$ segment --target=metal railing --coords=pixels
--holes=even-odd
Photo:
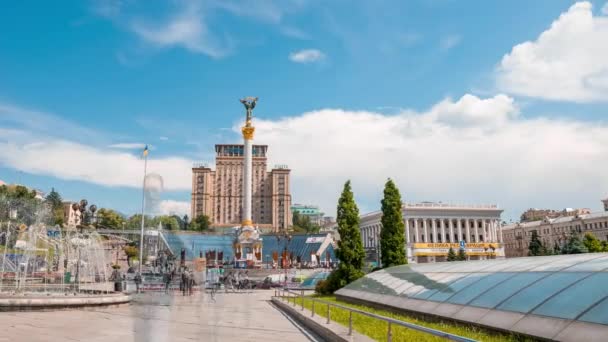
[[[393,334],[392,329],[393,325],[399,326],[454,341],[467,342],[477,342],[477,340],[472,339],[430,328],[414,324],[356,309],[346,306],[310,297],[304,296],[304,289],[298,293],[283,289],[275,289],[274,297],[281,299],[289,303],[293,300],[293,306],[296,307],[298,297],[301,301],[301,311],[304,311],[304,305],[305,299],[312,301],[311,317],[315,317],[315,303],[323,304],[327,306],[326,316],[326,324],[330,324],[331,320],[330,308],[334,307],[345,310],[349,313],[348,332],[349,337],[353,334],[353,313],[355,313],[387,322],[387,341],[392,342]]]

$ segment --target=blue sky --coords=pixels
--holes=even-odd
[[[140,144],[151,144],[151,169],[165,178],[164,211],[185,211],[189,197],[189,166],[196,161],[213,161],[213,144],[239,142],[236,130],[244,112],[238,98],[252,94],[261,98],[255,113],[259,128],[257,142],[269,143],[272,162],[289,164],[292,169],[293,201],[318,204],[332,216],[342,182],[351,178],[362,211],[377,210],[384,180],[394,177],[407,201],[430,200],[463,203],[499,203],[510,219],[527,207],[600,207],[599,199],[608,195],[608,177],[595,169],[608,164],[604,137],[608,92],[608,50],[604,46],[608,35],[605,1],[511,1],[505,2],[433,0],[407,1],[126,1],[15,2],[0,9],[0,99],[0,169],[0,180],[24,183],[47,191],[54,186],[68,199],[82,198],[129,214],[139,210]]]

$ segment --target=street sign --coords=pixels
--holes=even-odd
[[[466,242],[464,240],[460,240],[460,249],[463,250],[466,248]]]

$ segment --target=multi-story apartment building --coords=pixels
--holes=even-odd
[[[534,230],[538,234],[539,238],[543,245],[549,249],[553,249],[556,245],[560,247],[566,242],[571,234],[583,235],[589,232],[602,241],[608,241],[608,211],[601,212],[581,214],[573,216],[564,216],[556,218],[545,218],[537,221],[516,223],[510,224],[503,226],[503,235],[506,257],[519,257],[528,255],[530,241]]]
[[[207,215],[215,227],[226,227],[239,225],[242,219],[244,150],[242,144],[219,144],[215,146],[216,156],[216,171],[203,165],[198,165],[192,168],[192,189],[191,208],[192,220],[200,215]],[[277,165],[271,171],[267,171],[267,145],[253,145],[252,194],[252,220],[260,229],[277,231],[286,229],[292,225],[291,217],[290,170],[286,165]]]

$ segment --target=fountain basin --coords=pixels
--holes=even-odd
[[[29,296],[14,296],[0,297],[0,311],[40,310],[47,309],[70,308],[93,306],[99,306],[125,304],[130,302],[131,298],[129,295],[118,293],[116,294],[80,296],[43,296],[39,295]]]

